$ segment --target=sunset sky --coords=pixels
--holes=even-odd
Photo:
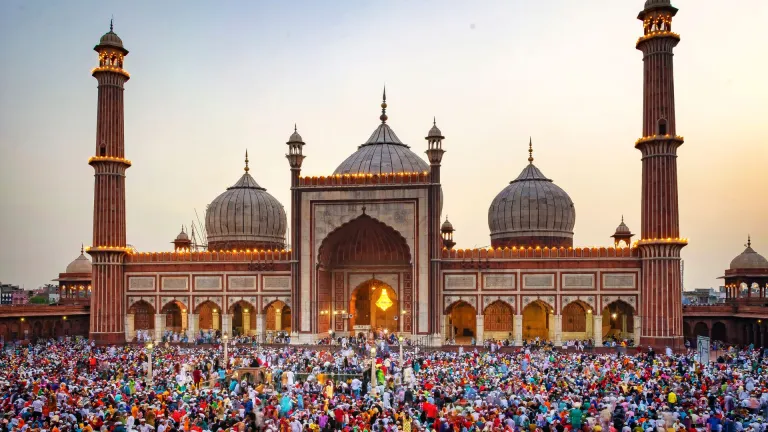
[[[204,216],[206,205],[241,176],[245,149],[249,149],[252,176],[289,209],[289,171],[285,145],[295,122],[306,143],[303,174],[328,175],[377,127],[382,86],[387,85],[390,127],[422,157],[433,115],[445,136],[443,166],[444,212],[454,225],[459,249],[490,245],[486,211],[495,195],[526,166],[529,135],[533,140],[535,164],[570,195],[576,206],[575,246],[608,246],[622,215],[630,228],[639,235],[641,163],[633,142],[641,136],[642,54],[633,47],[643,28],[636,18],[644,0],[351,1],[217,2],[189,1],[45,1],[9,0],[0,2],[0,236],[0,281],[35,288],[55,278],[92,238],[93,170],[87,163],[95,148],[97,82],[89,73],[97,63],[96,45],[113,15],[115,30],[129,51],[124,68],[132,74],[125,88],[126,157],[134,162],[126,177],[128,241],[140,251],[168,251],[181,225]],[[717,0],[678,0],[672,2],[680,10],[672,26],[682,39],[675,52],[677,131],[686,141],[678,153],[681,234],[691,242],[683,251],[686,289],[718,286],[718,279],[752,234],[753,249],[768,256],[768,61],[764,55],[768,42],[768,1],[741,0],[736,8]]]

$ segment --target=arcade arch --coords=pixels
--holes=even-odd
[[[514,310],[509,304],[501,300],[496,300],[488,305],[483,312],[484,339],[495,339],[500,340],[509,339],[513,339],[514,321],[513,323]]]
[[[256,308],[254,308],[252,304],[244,300],[240,300],[230,306],[228,313],[231,314],[232,324],[231,324],[233,335],[250,335],[257,327],[256,319],[257,320]]]
[[[582,301],[576,300],[566,305],[561,312],[562,318],[561,328],[562,334],[562,340],[585,340],[592,337],[592,311],[589,305]]]
[[[537,338],[542,341],[546,341],[550,339],[550,326],[551,307],[540,299],[530,303],[524,307],[522,315],[523,323],[523,340],[533,340]]]
[[[622,300],[617,300],[610,303],[603,309],[602,316],[602,330],[603,340],[611,340],[620,341],[626,339],[630,340],[634,338],[634,308]]]
[[[129,308],[128,313],[133,315],[134,327],[134,331],[141,330],[150,330],[154,329],[154,313],[155,315],[154,307],[144,300],[142,300],[135,303]]]
[[[213,330],[216,331],[221,330],[221,312],[218,305],[212,301],[208,300],[197,306],[196,311],[198,315],[198,330],[209,331]]]
[[[444,337],[449,340],[454,339],[457,344],[470,344],[472,339],[477,337],[476,318],[477,313],[475,308],[467,302],[460,300],[450,305],[445,312],[445,324]],[[476,342],[481,343],[481,341]]]
[[[275,300],[267,305],[265,309],[266,320],[265,325],[265,330],[269,332],[283,331],[290,333],[291,329],[291,311],[290,307],[280,300]]]

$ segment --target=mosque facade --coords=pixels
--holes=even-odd
[[[637,241],[622,219],[608,247],[579,247],[572,244],[577,211],[571,197],[534,163],[532,147],[519,175],[503,186],[487,211],[491,247],[479,249],[456,249],[453,225],[443,216],[442,163],[448,142],[435,121],[422,139],[407,144],[397,136],[389,122],[385,91],[378,125],[357,150],[326,176],[303,176],[301,163],[312,148],[295,129],[285,144],[292,192],[288,208],[274,198],[249,172],[247,154],[244,172],[226,191],[212,201],[204,218],[208,245],[201,251],[184,230],[175,238],[172,252],[138,252],[126,243],[125,192],[128,161],[124,139],[123,93],[130,76],[123,64],[129,52],[111,28],[95,47],[100,63],[91,73],[98,81],[98,111],[95,153],[88,162],[95,170],[93,245],[86,250],[92,257],[90,336],[100,343],[123,343],[144,329],[159,337],[167,328],[193,336],[205,330],[257,335],[290,334],[292,343],[312,343],[331,334],[339,336],[385,330],[431,345],[494,338],[513,339],[516,343],[537,338],[558,344],[568,339],[633,339],[635,344],[680,347],[683,342],[680,251],[687,243],[679,231],[676,150],[684,141],[676,132],[672,51],[680,39],[671,29],[676,10],[667,0],[648,0],[638,16],[644,26],[635,47],[644,54],[642,137],[633,144],[642,154],[641,230]]]

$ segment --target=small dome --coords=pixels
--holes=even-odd
[[[304,143],[302,138],[300,134],[297,131],[297,126],[295,125],[294,131],[291,135],[287,143],[289,144],[292,143]]]
[[[746,249],[739,255],[732,260],[730,264],[730,270],[739,269],[763,269],[768,270],[768,260],[751,248],[751,241],[748,242]]]
[[[441,232],[451,232],[455,231],[453,227],[453,226],[446,217],[446,219],[443,223],[441,227]]]
[[[491,242],[493,247],[531,246],[568,247],[573,245],[573,230],[575,223],[575,207],[568,194],[549,179],[533,164],[532,150],[530,148],[529,165],[524,168],[518,177],[514,180],[495,197],[488,211],[488,222],[491,233]]]
[[[183,227],[182,228],[181,232],[177,235],[176,240],[177,241],[188,241],[189,239],[189,238]]]
[[[122,41],[117,34],[111,30],[102,36],[100,40],[99,45],[104,46],[112,46],[120,48],[124,48]]]
[[[614,236],[619,235],[631,235],[631,232],[627,225],[624,223],[623,216],[621,222],[616,229]]]
[[[436,119],[433,119],[433,124],[432,128],[428,131],[427,139],[432,138],[444,138],[441,131],[436,125]]]
[[[671,6],[670,0],[646,0],[645,4],[645,8],[664,6]]]
[[[205,224],[209,250],[228,249],[282,249],[285,245],[285,237],[287,226],[287,219],[285,211],[281,203],[258,184],[248,172],[248,167],[246,158],[246,171],[236,183],[212,201],[207,210]]]
[[[82,250],[80,256],[70,263],[66,268],[65,273],[92,273],[92,264],[90,260],[85,256]]]

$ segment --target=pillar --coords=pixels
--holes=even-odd
[[[476,317],[476,345],[482,345],[484,341],[484,315],[478,314]]]
[[[626,314],[622,314],[621,318],[622,324],[621,323],[622,327],[621,337],[623,338],[627,338],[627,318]]]
[[[523,316],[520,314],[515,315],[513,320],[514,338],[514,342],[515,346],[523,346]]]
[[[594,319],[593,314],[591,309],[590,308],[587,312],[586,319],[586,337],[587,339],[595,337],[594,336]]]
[[[198,334],[199,320],[199,314],[188,314],[187,317],[188,326],[187,327],[187,336],[190,342],[194,342],[196,339]]]
[[[275,330],[277,331],[281,331],[282,327],[282,309],[278,308],[275,308]]]
[[[554,318],[554,342],[555,346],[562,346],[562,315],[558,314],[556,315],[552,315]]]
[[[220,313],[218,309],[214,309],[212,312],[212,329],[215,330],[219,330],[221,329],[220,322]]]
[[[595,346],[602,346],[603,341],[602,340],[602,330],[603,326],[602,321],[603,317],[599,314],[594,314],[593,321],[593,330],[594,334],[593,338]]]
[[[166,314],[154,314],[155,324],[155,341],[161,341],[165,329],[166,319]]]
[[[231,336],[233,335],[232,328],[232,314],[222,314],[221,317],[222,330],[222,334],[227,334]]]
[[[135,336],[134,321],[134,314],[125,314],[125,335],[126,341],[132,341]]]
[[[260,337],[263,337],[265,331],[264,327],[265,319],[265,315],[263,314],[256,314],[256,325],[255,334]]]
[[[248,336],[251,334],[250,330],[250,312],[248,309],[244,309],[242,313],[243,333],[244,335]]]
[[[182,309],[181,314],[181,320],[182,332],[185,332],[188,327],[188,314],[186,309]]]
[[[555,339],[555,322],[554,315],[552,311],[550,311],[547,318],[548,320],[548,337],[549,341],[554,341]]]
[[[642,325],[641,317],[637,315],[634,316],[633,337],[635,347],[640,345],[640,340]]]

